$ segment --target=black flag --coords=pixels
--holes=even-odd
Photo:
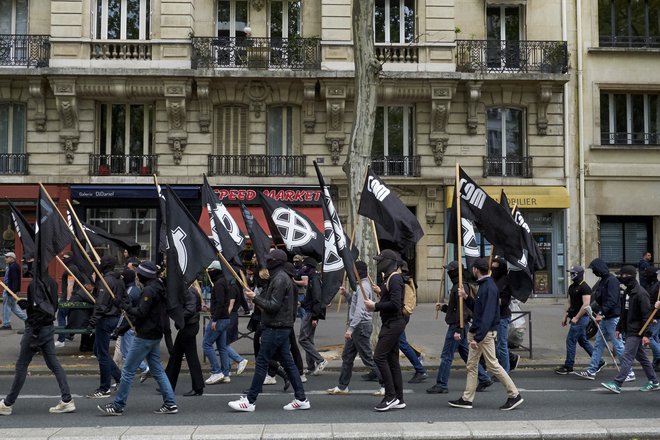
[[[373,220],[381,225],[391,236],[392,241],[398,243],[402,249],[415,245],[423,236],[424,232],[416,217],[403,203],[369,167],[360,199],[358,213]]]
[[[322,193],[325,233],[325,246],[323,270],[324,280],[325,286],[326,265],[330,272],[339,265],[334,261],[335,252],[340,258],[342,263],[341,268],[333,270],[341,270],[345,268],[350,287],[354,291],[358,290],[357,281],[354,270],[355,260],[349,248],[343,228],[330,194],[316,161],[313,161],[317,174]],[[343,278],[343,274],[336,289],[333,287],[328,287],[329,292],[332,294],[331,299],[336,294]]]
[[[21,241],[23,249],[23,258],[27,261],[35,258],[36,249],[35,240],[35,233],[33,228],[14,204],[9,200],[8,200],[15,229],[18,236]]]
[[[249,236],[251,240],[253,249],[257,259],[257,263],[262,267],[266,267],[266,257],[272,245],[272,241],[258,223],[252,214],[245,205],[241,203],[240,205],[241,211],[246,227]]]
[[[226,207],[220,200],[209,184],[205,175],[202,191],[202,202],[208,210],[208,212],[213,239],[217,251],[223,254],[227,261],[233,261],[240,253],[243,249],[245,244],[245,238],[235,220],[229,213]]]
[[[94,270],[88,258],[87,258],[76,244],[72,248],[73,257],[72,258],[74,263],[90,281]],[[86,243],[84,236],[73,216],[69,210],[67,210],[67,219],[68,225],[72,233],[78,240],[82,244]]]
[[[464,217],[461,218],[462,242],[463,250],[462,254],[465,258],[466,262],[466,266],[469,270],[476,259],[480,257],[480,250],[476,238],[476,233],[474,223],[470,220]],[[448,226],[446,243],[451,243],[458,244],[457,235],[457,226],[456,221],[457,213],[455,200],[452,204]]]
[[[303,214],[281,202],[273,199],[259,192],[258,195],[274,241],[277,236],[284,244],[289,254],[299,254],[312,257],[318,261],[323,261],[324,253],[324,236],[317,228],[311,220]]]
[[[81,222],[82,228],[93,246],[99,246],[108,245],[115,246],[121,249],[126,249],[130,256],[138,256],[141,248],[140,244],[131,241],[127,241],[122,238],[111,234],[102,228],[88,224],[84,222]]]

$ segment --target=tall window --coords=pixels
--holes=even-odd
[[[602,145],[612,144],[617,145],[655,145],[660,144],[660,95],[652,94],[601,93],[600,98],[601,140]]]
[[[488,108],[486,125],[487,133],[487,149],[488,175],[515,176],[525,176],[524,162],[526,133],[525,128],[525,111],[520,109],[502,107]]]
[[[95,35],[97,39],[145,40],[149,39],[150,25],[150,0],[96,0],[96,31]]]
[[[521,40],[521,7],[517,6],[497,6],[487,8],[486,30],[487,44],[487,57],[488,67],[493,68],[507,67],[512,68],[516,68],[520,66],[520,45],[519,40]]]
[[[651,238],[652,236],[652,217],[620,217],[602,216],[600,219],[600,229],[599,233],[600,249],[600,256],[608,265],[617,266],[628,264],[636,264],[644,253],[652,248]]]
[[[26,114],[26,105],[21,103],[0,103],[0,154],[25,154],[26,128],[27,121]]]
[[[149,155],[153,150],[153,135],[154,115],[153,106],[148,104],[101,104],[98,109],[99,133],[98,143],[99,147],[99,154],[110,155]]]
[[[286,106],[273,106],[268,109],[268,127],[267,154],[275,156],[288,156],[300,154],[301,149],[300,144],[301,122],[300,111],[299,107]]]
[[[416,40],[415,19],[415,0],[375,0],[374,21],[375,43],[390,43],[397,44],[412,43]]]
[[[246,37],[244,30],[248,25],[248,0],[218,0],[217,19],[217,33],[218,37]]]
[[[28,0],[0,0],[0,34],[28,34]]]
[[[270,3],[270,38],[290,38],[299,37],[301,32],[301,0],[272,0]]]
[[[223,106],[216,108],[215,112],[216,116],[216,154],[221,155],[231,155],[235,156],[247,154],[247,135],[248,108],[244,106]]]
[[[600,46],[605,47],[660,47],[660,0],[599,0],[599,7],[598,14]]]
[[[412,158],[415,148],[415,136],[414,131],[415,125],[414,106],[378,106],[376,112],[374,136],[372,146],[372,166],[377,174],[384,175],[412,175],[416,170]]]

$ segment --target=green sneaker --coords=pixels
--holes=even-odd
[[[621,393],[621,388],[613,381],[609,381],[607,382],[601,383],[601,385],[610,391],[614,393],[619,394]]]
[[[649,382],[640,388],[639,387],[639,391],[645,392],[650,391],[655,391],[660,390],[660,383],[656,382],[651,382],[650,380]]]

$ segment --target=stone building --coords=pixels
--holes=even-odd
[[[349,140],[354,101],[351,17],[351,0],[0,0],[0,228],[9,222],[4,196],[16,201],[28,217],[33,216],[38,181],[45,183],[62,208],[70,198],[83,219],[142,243],[144,257],[155,258],[158,217],[152,174],[157,174],[160,183],[172,184],[194,213],[199,215],[199,188],[204,172],[234,211],[240,199],[248,203],[255,190],[268,190],[320,220],[312,160],[318,161],[335,194],[340,215],[344,215],[348,196],[342,168]],[[536,294],[562,296],[568,255],[569,161],[569,89],[568,34],[573,35],[567,20],[575,11],[566,1],[486,0],[376,0],[374,19],[376,51],[382,67],[372,165],[417,216],[427,234],[408,256],[424,301],[437,297],[445,247],[445,225],[457,162],[496,198],[502,188],[522,208],[546,256],[547,270],[537,273]],[[479,242],[482,254],[489,255],[489,244]]]

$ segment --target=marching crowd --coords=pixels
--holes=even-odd
[[[264,385],[275,384],[281,377],[286,392],[292,386],[295,398],[282,409],[303,410],[312,408],[303,388],[308,375],[320,375],[328,364],[315,347],[315,332],[325,316],[318,265],[313,258],[297,255],[290,261],[285,251],[271,248],[262,267],[254,259],[246,271],[246,288],[217,260],[206,269],[212,288],[208,305],[197,280],[182,292],[183,326],[179,325],[173,342],[166,296],[167,274],[156,264],[126,255],[123,271],[117,271],[118,259],[106,254],[97,265],[101,277],[83,272],[69,251],[60,256],[67,268],[59,286],[51,277],[30,281],[25,304],[20,307],[11,295],[3,294],[3,329],[10,329],[11,312],[26,323],[10,392],[0,401],[0,415],[11,415],[27,375],[28,367],[35,354],[40,353],[57,380],[62,398],[49,412],[64,413],[76,411],[65,373],[57,358],[56,348],[64,346],[73,335],[56,334],[53,323],[56,310],[58,326],[86,330],[81,337],[81,349],[91,346],[99,366],[99,385],[85,396],[90,399],[111,399],[97,408],[107,415],[123,415],[133,381],[155,380],[164,403],[154,413],[171,414],[179,412],[175,392],[184,356],[191,376],[192,388],[182,396],[202,396],[207,385],[231,382],[232,363],[236,365],[233,375],[242,375],[249,362],[230,346],[238,337],[238,312],[251,316],[247,328],[254,333],[254,375],[245,395],[227,404],[235,411],[252,412]],[[603,357],[609,339],[613,347],[612,359],[620,370],[614,379],[601,385],[618,394],[623,383],[635,379],[631,362],[638,359],[649,382],[639,391],[660,390],[656,373],[660,362],[659,324],[643,327],[654,307],[660,309],[660,301],[655,302],[660,285],[655,267],[642,268],[637,282],[637,268],[625,265],[613,276],[602,259],[595,259],[588,266],[600,280],[591,288],[584,280],[584,267],[570,267],[571,281],[562,326],[570,325],[566,340],[566,361],[555,372],[562,375],[572,373],[593,381],[605,364]],[[455,260],[444,267],[452,284],[447,303],[436,305],[448,324],[435,383],[425,391],[432,394],[447,393],[452,364],[456,351],[466,365],[467,381],[463,395],[447,403],[454,408],[472,409],[476,394],[492,385],[494,376],[506,390],[506,399],[500,410],[513,410],[525,401],[508,373],[517,367],[518,356],[509,352],[507,339],[511,297],[507,280],[506,260],[478,258],[467,269]],[[383,397],[374,410],[386,411],[406,408],[399,352],[403,352],[416,370],[409,382],[422,383],[429,377],[419,353],[406,341],[405,330],[414,310],[414,283],[400,254],[387,248],[375,256],[378,274],[369,274],[367,263],[357,261],[358,289],[339,289],[349,306],[340,373],[336,386],[325,391],[331,395],[349,395],[355,357],[359,356],[367,371],[361,379],[380,383],[374,395]],[[6,271],[3,284],[16,293],[20,290],[21,272],[14,253],[5,253]],[[210,376],[204,380],[197,349],[201,312],[209,312],[209,321],[204,331],[202,347],[210,366]],[[585,371],[573,371],[577,343],[592,357]],[[373,313],[380,315],[381,325],[374,350],[371,345]],[[59,302],[89,303],[89,307],[57,311]],[[160,347],[164,337],[170,355],[167,365],[162,367]],[[597,328],[595,346],[591,345],[586,333],[591,321]],[[112,340],[118,340],[118,357],[110,354]],[[644,347],[651,344],[653,361],[648,358]],[[298,318],[300,322],[297,338],[293,325]],[[114,361],[121,358],[121,370]]]

